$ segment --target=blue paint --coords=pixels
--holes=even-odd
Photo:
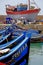
[[[17,10],[20,11],[27,10],[27,7],[19,6],[18,5]]]
[[[26,59],[20,64],[21,65],[25,65],[26,63]]]
[[[20,36],[15,39],[15,38],[11,41],[4,44],[0,45],[0,49],[3,49],[7,47],[15,42],[22,40],[24,37],[24,35],[20,35]]]
[[[28,38],[26,37],[24,40],[12,49],[11,49],[9,54],[3,55],[5,56],[0,57],[0,60],[4,59],[11,55],[16,51],[21,48],[24,44],[28,42]]]
[[[14,43],[14,42],[17,42],[20,41],[19,43],[17,43],[17,45],[15,46],[12,49],[10,49],[10,52],[7,54],[0,57],[0,60],[3,60],[13,54],[17,51],[18,52],[24,45],[27,44],[27,42],[30,43],[29,39],[30,41],[31,33],[28,33],[27,31],[24,31],[22,32],[23,34],[18,37],[17,38],[9,42],[8,42],[2,45],[0,45],[0,49],[3,49]],[[17,61],[13,63],[13,62],[10,65],[14,65],[17,62],[22,59],[21,58],[23,58],[28,53],[29,50],[28,48],[28,46],[21,52],[20,56],[16,58],[13,59]],[[24,59],[24,61],[23,62],[22,61],[20,65],[22,65],[26,63],[26,60]],[[8,31],[6,32],[11,31],[12,32],[12,29],[11,28],[8,28]],[[17,32],[18,33],[18,32]],[[18,35],[18,34],[17,34]],[[29,41],[29,42],[28,41]],[[27,56],[28,57],[28,56]]]
[[[28,48],[29,47],[25,48],[23,52],[22,52],[18,58],[15,58],[16,62],[20,60],[22,60],[20,59],[28,53]],[[27,57],[28,57],[28,56],[27,55]]]

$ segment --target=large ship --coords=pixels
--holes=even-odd
[[[30,0],[28,0],[28,5],[26,4],[20,3],[22,4],[20,4],[15,7],[16,6],[6,5],[6,10],[7,16],[12,18],[13,19],[23,19],[23,18],[28,20],[29,22],[34,21],[35,21],[38,14],[40,10],[41,9],[37,7],[36,9],[34,6],[30,6]]]

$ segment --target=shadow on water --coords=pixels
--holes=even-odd
[[[29,64],[27,65],[43,65],[43,42],[38,42],[40,43],[31,43],[30,46],[30,51],[29,60]]]

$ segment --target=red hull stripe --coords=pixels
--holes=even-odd
[[[0,62],[0,65],[7,65],[5,64]]]
[[[37,13],[41,10],[39,9],[33,9],[35,10],[30,10],[20,11],[14,12],[10,11],[6,11],[7,14],[15,14],[13,15],[22,14],[28,14],[33,13]]]

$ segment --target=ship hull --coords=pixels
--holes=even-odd
[[[7,16],[12,18],[13,19],[19,19],[23,18],[29,20],[29,22],[36,20],[37,14],[39,13],[40,9],[34,9],[32,10],[28,10],[15,12],[9,11],[5,11],[7,12]]]

